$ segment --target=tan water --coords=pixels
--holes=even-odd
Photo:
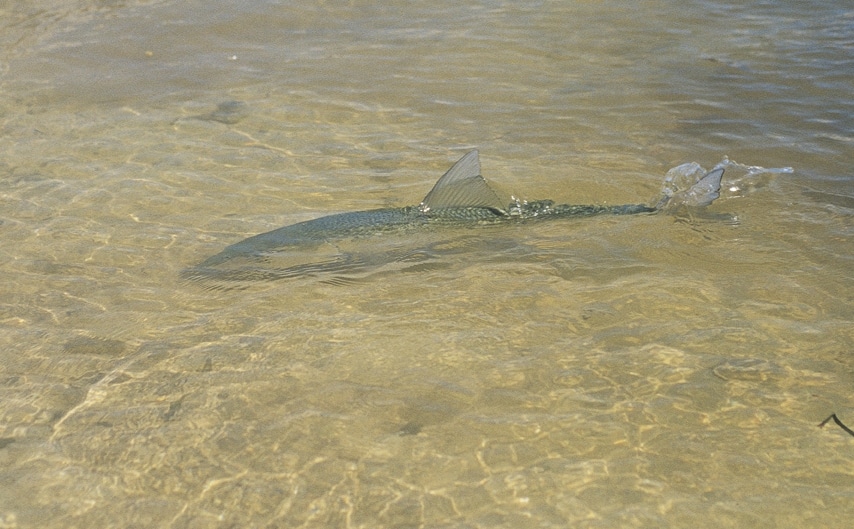
[[[457,527],[847,527],[854,513],[854,438],[836,425],[816,426],[831,413],[853,426],[854,191],[851,167],[854,151],[854,11],[845,1],[725,2],[428,2],[347,3],[45,0],[0,3],[0,482],[0,527]],[[723,195],[702,219],[664,215],[592,218],[423,235],[407,241],[427,257],[422,266],[385,265],[352,277],[330,275],[259,283],[246,290],[219,290],[181,281],[179,272],[247,236],[330,213],[418,203],[451,162],[474,146],[480,149],[485,176],[518,195],[567,203],[631,204],[654,197],[668,168],[693,160],[709,168],[726,156],[741,163],[794,169],[753,178],[728,171]],[[356,242],[348,249],[382,256],[384,241]]]

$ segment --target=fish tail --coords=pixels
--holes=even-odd
[[[725,170],[721,167],[717,167],[710,171],[704,173],[701,167],[695,163],[682,165],[670,170],[665,178],[661,196],[655,204],[654,209],[672,212],[683,207],[704,207],[709,205],[720,196],[721,181]]]

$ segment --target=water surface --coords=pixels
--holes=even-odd
[[[832,423],[817,427],[831,412],[854,425],[852,290],[854,11],[844,2],[606,2],[356,3],[220,2],[47,0],[0,7],[0,268],[0,527],[842,527],[854,514],[854,439]],[[667,169],[693,160],[709,168],[726,156],[743,164],[794,169],[749,179],[735,170],[709,217],[601,217],[430,235],[412,263],[384,265],[361,274],[261,282],[246,290],[217,290],[180,280],[180,271],[250,235],[331,213],[416,204],[454,160],[476,146],[490,181],[524,198],[603,204],[643,202],[657,195]],[[394,250],[393,238],[369,251]]]

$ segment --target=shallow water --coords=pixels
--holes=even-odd
[[[844,2],[534,2],[335,4],[302,5],[276,2],[57,2],[53,0],[0,6],[0,266],[6,279],[0,287],[0,527],[724,527],[843,527],[854,513],[854,438],[833,424],[816,426],[831,413],[854,425],[853,192],[854,11]],[[411,262],[384,265],[353,276],[332,275],[256,283],[246,290],[219,290],[180,280],[181,271],[247,236],[331,213],[417,203],[453,161],[473,146],[479,148],[486,177],[523,198],[602,204],[634,203],[655,197],[668,168],[693,160],[709,168],[726,156],[744,164],[794,169],[750,178],[728,171],[724,195],[702,216],[599,217],[438,234],[404,241],[417,249]],[[372,256],[396,249],[393,239],[347,247]]]

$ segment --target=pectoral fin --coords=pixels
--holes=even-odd
[[[420,207],[423,212],[440,209],[473,207],[493,209],[501,214],[507,214],[506,208],[509,202],[502,199],[488,184],[481,174],[478,150],[472,150],[455,163],[437,182],[421,203]]]

